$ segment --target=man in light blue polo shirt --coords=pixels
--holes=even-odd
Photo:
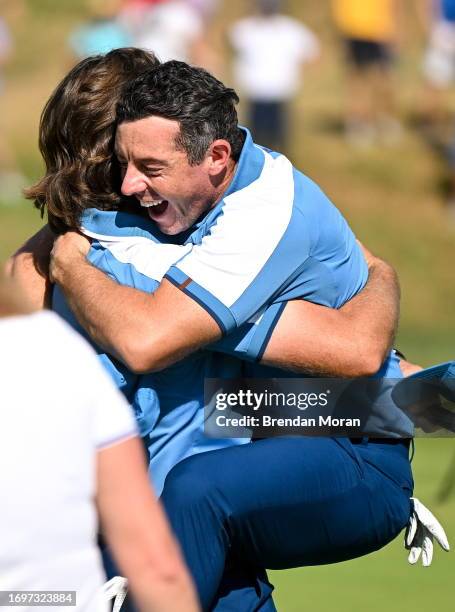
[[[203,452],[248,443],[246,438],[211,439],[204,436],[203,389],[204,377],[230,378],[243,376],[244,370],[237,359],[201,351],[158,373],[134,375],[123,364],[97,349],[102,362],[133,407],[149,456],[150,475],[157,493],[161,493],[165,477],[171,468],[184,458]],[[103,211],[88,209],[81,218],[83,233],[93,239],[88,256],[89,262],[120,283],[150,293],[156,290],[167,268],[189,249],[185,246],[158,243],[149,222],[142,217],[128,213]],[[270,332],[275,310],[271,306],[272,316],[267,311],[254,323],[248,323],[213,346],[213,350],[252,360],[260,357],[254,354],[254,347],[259,348],[264,337]],[[245,605],[249,593],[256,593],[258,586],[263,589],[268,585],[264,574],[242,576],[243,567],[240,563],[240,578],[243,582],[242,600]],[[60,289],[55,287],[52,307],[85,336],[84,331],[78,324],[68,307]],[[370,295],[370,306],[374,308],[374,296]],[[257,335],[261,342],[253,341]]]
[[[295,297],[337,309],[361,290],[367,278],[367,268],[360,249],[346,221],[315,184],[292,167],[288,159],[257,146],[237,124],[234,92],[200,69],[170,61],[136,79],[127,90],[119,110],[116,150],[123,173],[122,193],[135,196],[161,233],[188,247],[152,296],[114,282],[84,260],[89,248],[84,239],[70,232],[56,240],[50,271],[82,324],[99,344],[136,371],[160,370],[253,320],[253,340],[239,340],[245,353],[259,354],[267,365],[283,333],[289,341],[281,359],[294,368],[301,366],[295,329],[286,326],[282,303]],[[370,552],[388,543],[407,523],[411,510],[412,478],[405,444],[398,436],[411,435],[410,423],[397,429],[393,418],[388,430],[398,438],[388,445],[374,440],[354,446],[348,439],[273,438],[201,455],[182,461],[167,478],[162,498],[194,576],[204,609],[272,610],[271,588],[257,568],[282,567],[339,561]],[[325,373],[331,361],[331,373],[345,372],[341,357],[328,353],[325,347],[307,342],[304,349],[306,366],[314,372]],[[258,575],[257,589],[240,589],[238,576],[230,573],[231,564],[241,576]],[[396,360],[390,355],[380,373],[399,377]],[[262,321],[268,322],[259,342],[254,336]],[[265,315],[266,308],[276,309],[273,318]]]
[[[248,442],[245,438],[229,439],[214,439],[206,437],[203,430],[204,422],[204,378],[240,378],[248,372],[238,358],[254,363],[260,360],[265,339],[272,334],[277,311],[273,304],[261,316],[246,323],[235,333],[230,334],[211,346],[211,351],[199,351],[159,373],[135,374],[119,361],[112,358],[94,345],[103,364],[134,410],[141,434],[146,443],[150,458],[150,475],[157,493],[161,492],[166,475],[175,464],[190,455]],[[165,273],[171,265],[189,252],[190,245],[172,245],[158,242],[150,222],[141,216],[130,213],[88,209],[81,216],[81,232],[93,240],[87,257],[88,261],[120,284],[138,289],[150,294],[156,291]],[[53,295],[52,307],[90,341],[85,331],[79,324],[68,306],[61,290],[56,285]],[[388,286],[382,280],[369,282],[369,297],[370,309],[374,309],[374,290],[379,294]],[[359,310],[354,301],[349,307]],[[361,322],[356,314],[355,323]]]

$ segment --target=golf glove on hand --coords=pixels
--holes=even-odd
[[[411,498],[413,505],[413,510],[405,534],[405,548],[410,550],[408,558],[409,563],[414,564],[422,557],[422,565],[426,567],[430,566],[432,561],[434,547],[433,540],[435,539],[444,550],[449,551],[450,547],[444,530],[442,526],[433,514],[416,498]]]
[[[128,582],[126,578],[120,576],[116,576],[104,584],[102,590],[105,600],[112,602],[112,612],[119,612],[126,597],[127,596]]]

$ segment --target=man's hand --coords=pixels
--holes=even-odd
[[[51,282],[58,283],[63,283],[67,272],[71,270],[75,263],[81,263],[85,260],[90,248],[90,241],[83,235],[73,231],[69,231],[56,239],[50,255],[49,274]]]
[[[104,584],[101,591],[104,600],[111,604],[112,608],[112,612],[120,612],[122,606],[127,596],[128,590],[128,580],[121,576],[115,576]]]
[[[122,286],[87,261],[86,256],[90,248],[90,243],[85,237],[75,232],[69,232],[57,239],[51,252],[50,275],[53,282],[57,283],[63,292],[72,311],[95,343],[120,360],[132,370],[139,373],[162,369],[178,361],[188,354],[211,342],[218,340],[221,335],[220,328],[211,315],[195,301],[167,280],[163,281],[155,293],[149,294],[127,286]]]
[[[433,539],[446,551],[450,550],[448,539],[442,526],[433,514],[416,498],[411,498],[413,505],[413,510],[406,530],[405,539],[405,548],[410,551],[408,558],[409,563],[415,564],[422,555],[422,565],[426,567],[430,566],[432,561],[434,548]]]

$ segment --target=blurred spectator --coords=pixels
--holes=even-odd
[[[210,21],[215,15],[221,4],[221,0],[187,0],[188,4],[198,11],[204,21]]]
[[[203,5],[197,6],[188,0],[133,0],[123,5],[122,18],[128,26],[133,37],[134,46],[147,50],[153,51],[158,58],[163,61],[174,59],[200,65],[213,70],[210,46],[206,38],[206,13],[201,12]]]
[[[153,8],[154,5],[163,1],[164,0],[122,0],[120,6],[120,14],[122,22],[125,23],[128,28],[132,33],[134,35],[137,29],[141,27],[142,22],[148,11]]]
[[[24,178],[15,168],[14,157],[1,130],[0,132],[0,202],[4,204],[12,204],[18,201],[21,195],[21,190],[25,182]],[[13,43],[9,28],[5,20],[0,15],[0,96],[4,93],[5,81],[3,74],[3,69],[11,57],[13,50]],[[18,4],[20,8],[23,4]]]
[[[69,43],[72,50],[77,59],[82,59],[91,55],[103,54],[113,49],[131,46],[132,40],[131,36],[127,29],[118,17],[119,5],[119,0],[90,0],[89,4],[91,15],[90,21],[77,28],[70,34]]]
[[[428,36],[428,45],[424,56],[423,67],[425,82],[425,90],[423,104],[423,119],[434,127],[438,126],[447,129],[449,119],[447,93],[449,89],[455,83],[455,0],[420,0],[417,4],[422,24]]]
[[[281,13],[281,2],[277,0],[256,0],[256,14],[249,16],[234,23],[229,32],[229,41],[236,55],[234,67],[234,77],[243,94],[247,99],[249,107],[247,125],[252,131],[253,137],[259,144],[285,152],[287,139],[289,103],[296,93],[301,82],[303,63],[315,60],[319,53],[319,44],[317,38],[306,26],[289,16]]]
[[[0,16],[0,67],[3,67],[10,55],[12,44],[10,35],[9,30],[4,20]],[[2,80],[0,80],[0,88],[2,85]]]
[[[134,37],[136,33],[141,27],[143,20],[147,13],[155,4],[164,1],[162,0],[123,0],[120,5],[119,15],[122,22],[127,28],[130,33]]]
[[[4,86],[4,78],[2,73],[4,65],[6,64],[10,56],[12,49],[12,42],[9,30],[5,21],[4,21],[0,15],[0,96],[3,92]],[[0,182],[4,177],[3,175],[5,170],[7,154],[6,150],[7,150],[6,144],[0,131]]]
[[[133,22],[137,24],[141,19],[144,13],[154,5],[159,4],[166,0],[124,0],[122,4],[122,12],[129,15]],[[213,17],[221,3],[221,0],[184,0],[185,3],[198,12],[202,19],[208,21]]]
[[[447,209],[451,223],[455,223],[455,132],[453,124],[453,117],[450,111],[448,95],[453,89],[455,82],[455,0],[421,0],[417,3],[418,13],[424,29],[428,36],[428,45],[424,55],[423,68],[425,82],[422,107],[421,125],[425,139],[435,150],[443,153],[448,167],[449,175],[447,199]]]
[[[401,134],[401,126],[396,117],[395,95],[392,77],[392,67],[394,56],[394,47],[397,42],[398,32],[398,0],[332,0],[333,15],[335,23],[343,40],[347,64],[347,96],[345,116],[345,129],[348,140],[353,144],[362,146],[372,144],[379,138],[388,143],[394,143]]]
[[[448,153],[447,157],[449,174],[450,174],[448,187],[448,191],[446,203],[446,207],[450,223],[455,227],[455,131],[452,127],[451,133],[452,133],[451,139],[451,143],[448,147]]]
[[[102,598],[101,588],[104,578],[100,555],[96,542],[98,510],[104,534],[111,546],[121,569],[128,576],[133,595],[142,611],[194,612],[198,609],[193,588],[163,512],[149,485],[142,446],[137,437],[135,420],[129,406],[99,362],[95,353],[84,340],[55,314],[48,311],[31,313],[13,284],[0,276],[0,367],[2,374],[0,410],[0,486],[6,498],[0,509],[0,589],[15,590],[76,591],[77,609],[89,612],[107,612],[107,603]],[[54,605],[69,606],[68,601],[52,600]],[[25,604],[17,610],[29,610]]]

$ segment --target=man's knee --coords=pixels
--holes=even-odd
[[[216,496],[218,489],[216,482],[216,476],[213,472],[208,461],[201,455],[195,455],[180,462],[174,466],[167,476],[164,485],[163,492],[161,497],[166,507],[171,506],[183,506],[187,509],[193,506],[198,506],[209,503],[210,499]]]

